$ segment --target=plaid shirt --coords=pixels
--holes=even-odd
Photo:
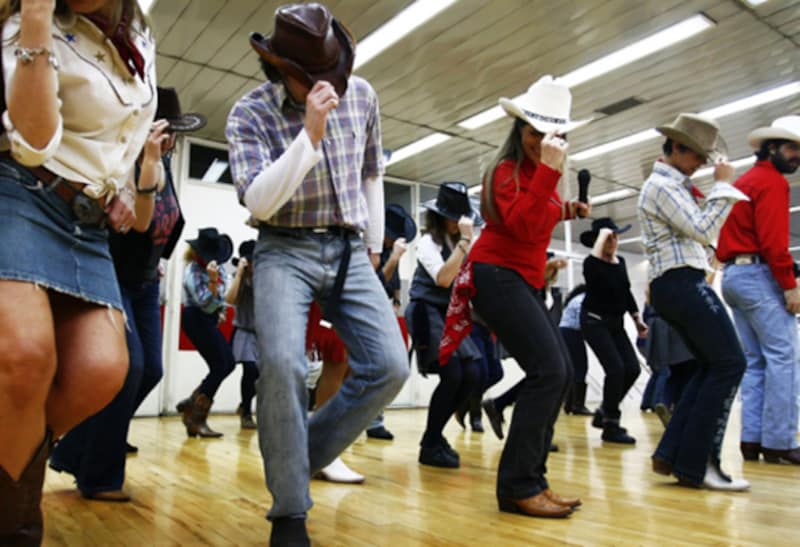
[[[324,158],[309,171],[293,196],[266,222],[272,225],[288,227],[315,227],[335,225],[349,226],[363,231],[367,227],[368,211],[363,185],[366,179],[383,175],[383,163],[378,102],[376,93],[366,81],[356,76],[351,76],[348,87],[337,108],[328,114],[325,135],[321,143]],[[244,204],[244,196],[254,178],[283,154],[303,128],[304,113],[291,104],[284,85],[267,82],[247,94],[236,103],[229,115],[226,129],[232,173],[240,202]]]
[[[672,268],[689,267],[701,270],[709,270],[708,256],[704,247],[712,245],[732,208],[733,202],[748,198],[727,182],[717,182],[707,197],[703,209],[698,205],[692,192],[690,179],[670,165],[657,160],[650,176],[643,185],[638,202],[638,217],[641,225],[643,242],[649,262],[649,280],[653,280]]]
[[[205,313],[212,314],[218,312],[225,307],[224,297],[227,287],[225,269],[221,264],[219,267],[219,279],[218,283],[217,296],[214,296],[208,287],[209,281],[209,277],[206,268],[194,260],[188,264],[184,273],[183,292],[183,304],[186,306],[195,306],[201,308]]]

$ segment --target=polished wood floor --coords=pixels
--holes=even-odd
[[[744,476],[752,482],[752,492],[731,494],[685,489],[650,471],[649,458],[662,429],[656,417],[627,407],[622,421],[639,440],[635,447],[605,446],[586,418],[562,416],[557,425],[557,441],[562,449],[548,460],[550,485],[559,493],[581,496],[585,506],[566,520],[533,519],[498,512],[494,495],[495,470],[502,445],[489,430],[486,434],[463,433],[453,421],[445,432],[462,457],[460,470],[443,470],[421,466],[416,462],[418,445],[425,418],[425,410],[389,410],[385,422],[397,437],[393,442],[359,439],[343,456],[350,466],[368,477],[364,485],[342,485],[312,481],[314,504],[307,524],[314,545],[350,546],[483,545],[795,545],[800,544],[800,467],[743,462],[738,452],[738,407],[734,412],[725,447],[725,468],[735,476]],[[146,418],[133,421],[130,439],[141,451],[128,459],[126,487],[134,501],[120,504],[86,501],[79,496],[68,475],[48,471],[44,500],[47,546],[267,545],[270,525],[263,518],[271,500],[265,488],[255,433],[239,431],[237,417],[212,415],[211,425],[226,434],[219,440],[188,439],[178,418]]]

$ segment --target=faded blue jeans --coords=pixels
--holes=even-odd
[[[742,407],[742,422],[741,441],[759,443],[764,447],[779,450],[797,448],[798,412],[797,402],[798,384],[797,322],[794,315],[786,310],[783,292],[766,264],[746,265],[730,265],[725,268],[722,287],[724,300],[733,310],[734,321],[747,359],[747,368],[741,383]]]
[[[395,314],[371,263],[362,240],[354,235],[347,238],[308,230],[280,229],[262,226],[254,255],[255,319],[260,355],[257,389],[257,418],[260,448],[264,462],[267,486],[273,497],[273,505],[268,515],[269,520],[281,517],[303,518],[312,504],[309,492],[310,476],[331,462],[359,436],[380,411],[395,398],[409,374],[405,347]],[[338,393],[308,418],[308,393],[306,387],[307,362],[305,344],[309,308],[313,300],[319,301],[325,318],[330,321],[347,348],[351,373],[344,381]],[[340,298],[335,303],[329,299],[345,244],[351,246],[351,259]]]

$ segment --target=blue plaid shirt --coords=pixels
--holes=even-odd
[[[366,179],[383,175],[383,157],[381,141],[379,109],[377,95],[368,82],[356,76],[351,76],[346,93],[340,99],[339,106],[328,114],[325,135],[321,144],[324,158],[310,170],[293,196],[266,223],[272,225],[288,227],[314,227],[336,225],[347,226],[364,231],[368,221],[368,209],[363,187]],[[283,154],[303,128],[303,112],[291,104],[284,85],[267,82],[247,94],[236,103],[229,115],[226,129],[232,173],[240,202],[244,204],[245,193],[255,177]]]
[[[208,287],[209,281],[209,277],[206,268],[195,261],[191,261],[186,268],[184,274],[182,301],[185,306],[193,306],[201,308],[204,312],[209,314],[218,313],[225,305],[224,297],[227,287],[225,269],[221,264],[219,267],[219,282],[216,297]]]
[[[638,217],[641,225],[643,242],[649,263],[649,280],[655,279],[670,269],[688,267],[709,271],[708,257],[705,248],[714,244],[721,228],[736,201],[749,198],[726,182],[717,182],[707,196],[703,209],[698,205],[692,193],[690,179],[675,168],[661,161],[657,161],[650,176],[643,185],[638,202]]]

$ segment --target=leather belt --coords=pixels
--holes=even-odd
[[[70,181],[59,176],[40,166],[24,166],[18,162],[7,152],[0,152],[1,157],[8,158],[29,172],[38,180],[45,184],[47,188],[69,205],[78,223],[97,226],[101,229],[105,227],[106,213],[100,199],[94,199],[82,192],[84,184]]]
[[[740,254],[731,259],[727,260],[725,263],[727,265],[742,265],[758,264],[766,262],[758,255],[756,254]]]

